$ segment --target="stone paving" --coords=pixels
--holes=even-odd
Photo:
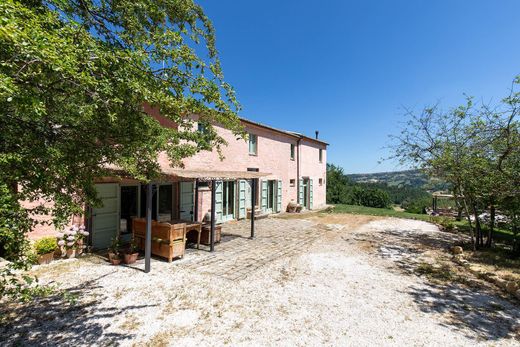
[[[222,239],[220,243],[215,244],[215,252],[211,253],[206,250],[210,249],[201,245],[201,250],[188,249],[185,258],[176,264],[182,267],[206,274],[219,276],[231,280],[239,280],[245,278],[257,269],[279,258],[297,254],[306,249],[313,242],[321,236],[316,224],[308,220],[293,219],[289,220],[277,218],[267,218],[255,221],[255,239],[250,240],[250,221],[246,220],[222,224]]]

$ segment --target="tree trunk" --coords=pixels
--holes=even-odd
[[[496,209],[494,204],[491,204],[490,209],[490,223],[487,238],[486,243],[486,247],[490,247],[492,246],[492,242],[494,230],[495,222]]]
[[[475,227],[476,231],[477,243],[478,248],[483,247],[483,235],[480,221],[478,217],[478,212],[476,206],[476,205],[473,201],[472,206],[472,208],[475,219]]]
[[[464,206],[469,227],[471,240],[473,250],[476,250],[476,245],[474,232],[471,220],[471,215],[469,212],[469,211],[465,197],[463,200],[464,204]]]

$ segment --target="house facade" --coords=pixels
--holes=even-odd
[[[242,124],[248,134],[248,141],[237,140],[230,130],[217,128],[218,133],[229,143],[223,150],[224,159],[221,161],[216,151],[210,152],[202,152],[184,161],[185,169],[194,171],[203,170],[219,171],[224,170],[240,172],[259,172],[268,174],[260,179],[256,196],[259,213],[276,213],[283,212],[291,202],[302,205],[307,209],[312,209],[323,207],[326,203],[326,154],[327,144],[319,140],[301,135],[285,131],[242,119]],[[217,194],[216,209],[218,222],[246,218],[247,210],[251,208],[251,182],[247,180],[227,181],[217,186]],[[211,200],[209,189],[199,189],[199,196],[197,200],[199,205],[197,219],[201,221],[210,208]]]
[[[215,207],[217,224],[247,218],[252,208],[252,178],[254,174],[258,175],[255,208],[255,214],[270,214],[284,212],[290,203],[300,204],[305,209],[311,210],[326,206],[326,168],[327,142],[242,119],[242,124],[248,134],[248,140],[239,139],[230,131],[216,125],[216,132],[227,141],[228,145],[222,147],[223,161],[216,151],[202,151],[192,157],[184,159],[184,169],[177,169],[165,179],[153,182],[152,219],[159,221],[167,221],[176,219],[206,221],[211,208],[211,196],[210,181],[196,179],[200,173],[207,173],[213,177],[227,177],[216,180]],[[132,233],[132,219],[145,216],[146,185],[132,179],[102,178],[96,184],[98,195],[104,204],[100,207],[92,208],[85,214],[89,217],[85,221],[90,231],[90,243],[95,248],[107,248],[113,237],[118,233],[125,239],[130,240]],[[160,116],[153,109],[146,110],[164,126],[177,126]],[[161,155],[158,162],[165,172],[172,169],[166,155]]]

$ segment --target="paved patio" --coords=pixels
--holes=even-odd
[[[320,236],[313,222],[306,220],[288,220],[277,218],[267,218],[255,221],[255,239],[250,239],[250,221],[246,220],[227,223],[222,226],[222,241],[215,245],[215,252],[209,253],[209,247],[201,246],[200,250],[188,248],[184,259],[172,263],[204,274],[214,275],[231,280],[239,280],[246,277],[257,269],[276,259],[297,254],[304,250]]]

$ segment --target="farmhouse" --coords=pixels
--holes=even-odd
[[[216,132],[227,141],[228,145],[222,148],[223,161],[216,151],[204,151],[184,160],[184,168],[175,169],[170,166],[166,155],[159,156],[159,163],[163,174],[160,179],[152,183],[151,218],[156,221],[163,222],[174,220],[209,222],[212,203],[211,182],[215,182],[215,223],[220,224],[229,221],[250,218],[252,207],[252,197],[255,201],[255,216],[284,212],[290,203],[301,205],[303,209],[310,210],[324,206],[326,202],[326,152],[328,144],[318,139],[318,134],[313,138],[250,121],[245,119],[240,119],[248,135],[248,140],[239,139],[230,131],[215,124]],[[85,214],[89,217],[85,222],[90,232],[90,243],[93,248],[100,249],[108,247],[113,237],[119,232],[123,241],[131,239],[133,219],[146,217],[146,184],[135,180],[108,177],[99,180],[96,187],[103,203],[102,207],[92,208]],[[177,126],[158,114],[154,109],[145,107],[145,111],[158,120],[164,126]],[[79,223],[78,217],[72,222]]]

